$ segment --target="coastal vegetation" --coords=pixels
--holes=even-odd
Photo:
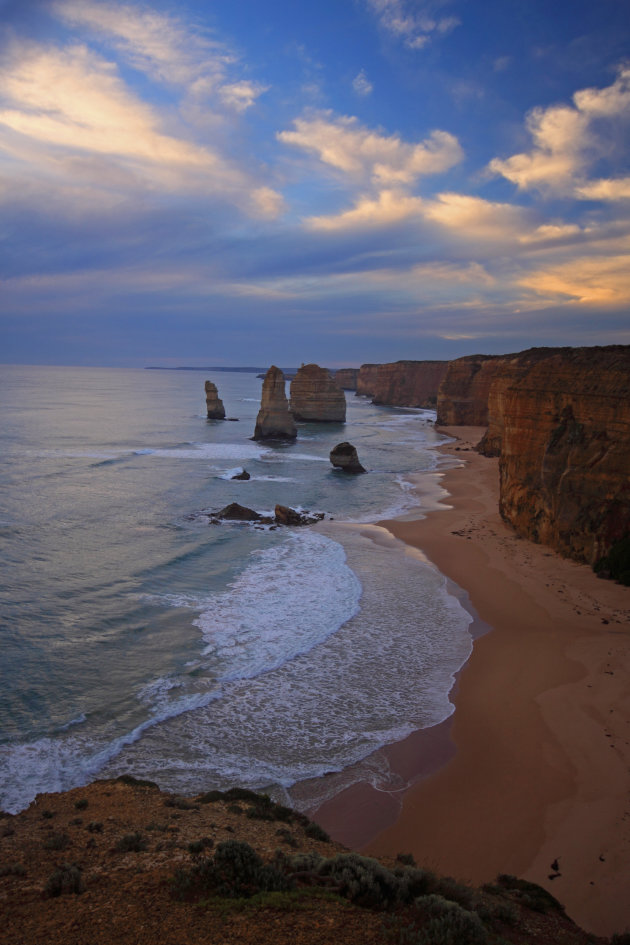
[[[541,887],[507,874],[480,888],[439,875],[403,852],[393,859],[380,860],[352,852],[335,843],[304,815],[251,790],[212,791],[189,798],[165,793],[149,783],[126,777],[113,781],[103,781],[63,794],[42,796],[18,816],[3,815],[0,836],[0,886],[5,920],[0,931],[0,941],[19,945],[40,941],[58,945],[155,942],[192,945],[211,940],[262,945],[291,941],[297,944],[342,942],[355,945],[493,945],[561,942],[565,945],[604,945],[608,940],[587,935],[570,920],[561,904]],[[87,802],[101,820],[85,824],[75,816],[79,799]],[[609,941],[615,945],[626,945],[621,933]],[[63,835],[63,848],[54,840]]]

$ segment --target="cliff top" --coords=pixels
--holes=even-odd
[[[563,943],[569,945],[604,942],[579,930],[546,891],[511,877],[501,877],[497,884],[478,891],[409,864],[409,858],[380,862],[348,853],[303,816],[248,791],[213,792],[187,799],[160,791],[156,785],[129,778],[99,782],[60,794],[41,795],[20,815],[0,817],[0,895],[3,912],[0,942],[23,945],[46,941],[47,945],[110,945],[113,941],[122,945],[190,945],[207,941],[263,945],[323,943],[437,945],[447,940],[479,943]]]

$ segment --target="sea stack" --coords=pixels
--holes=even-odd
[[[343,442],[334,447],[329,456],[332,465],[341,469],[346,473],[354,474],[365,473],[366,471],[359,461],[357,452],[355,447],[348,442]]]
[[[329,372],[315,364],[307,364],[300,367],[291,383],[290,390],[290,411],[296,421],[315,422],[345,422],[346,416],[346,403],[344,393],[335,382]]]
[[[297,432],[293,418],[290,412],[285,390],[285,379],[282,370],[275,366],[271,366],[264,377],[262,388],[261,406],[257,418],[253,440],[270,439],[296,439]]]
[[[225,409],[222,401],[218,396],[218,391],[216,385],[212,382],[206,379],[205,386],[207,413],[208,419],[221,420],[225,420]]]

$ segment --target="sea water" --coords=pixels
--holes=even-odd
[[[449,695],[455,674],[471,653],[470,617],[433,565],[370,522],[422,509],[412,482],[420,474],[431,480],[439,463],[432,412],[381,407],[348,393],[346,424],[300,424],[294,444],[252,442],[262,381],[248,373],[11,366],[0,368],[2,466],[0,518],[1,608],[0,641],[0,807],[15,813],[41,792],[64,790],[95,778],[130,773],[183,793],[240,785],[277,792],[331,771],[343,771],[411,731],[440,722],[454,710]],[[265,513],[277,503],[326,513],[317,527],[273,528],[238,523],[208,524],[208,513],[235,501]],[[331,467],[327,455],[343,439],[354,443],[368,474],[350,477]],[[216,382],[232,423],[205,419],[204,379]],[[231,478],[244,467],[252,476],[248,481]]]

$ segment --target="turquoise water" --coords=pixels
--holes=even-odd
[[[430,412],[377,407],[349,393],[346,425],[300,424],[296,443],[267,445],[251,441],[262,383],[254,374],[212,374],[232,422],[206,421],[202,373],[186,372],[13,366],[0,368],[0,389],[3,417],[0,528],[2,574],[0,641],[0,806],[13,812],[27,805],[38,792],[67,789],[97,777],[133,772],[173,790],[194,791],[237,784],[274,790],[353,764],[381,746],[449,716],[452,676],[470,655],[469,617],[434,568],[369,523],[411,510],[417,502],[410,477],[436,469],[438,441]],[[278,503],[327,513],[325,522],[311,529],[271,529],[242,524],[208,525],[205,513],[233,501],[267,512]],[[352,478],[332,469],[327,457],[332,446],[346,438],[354,443],[369,474]],[[252,475],[248,482],[229,478],[242,467]]]

